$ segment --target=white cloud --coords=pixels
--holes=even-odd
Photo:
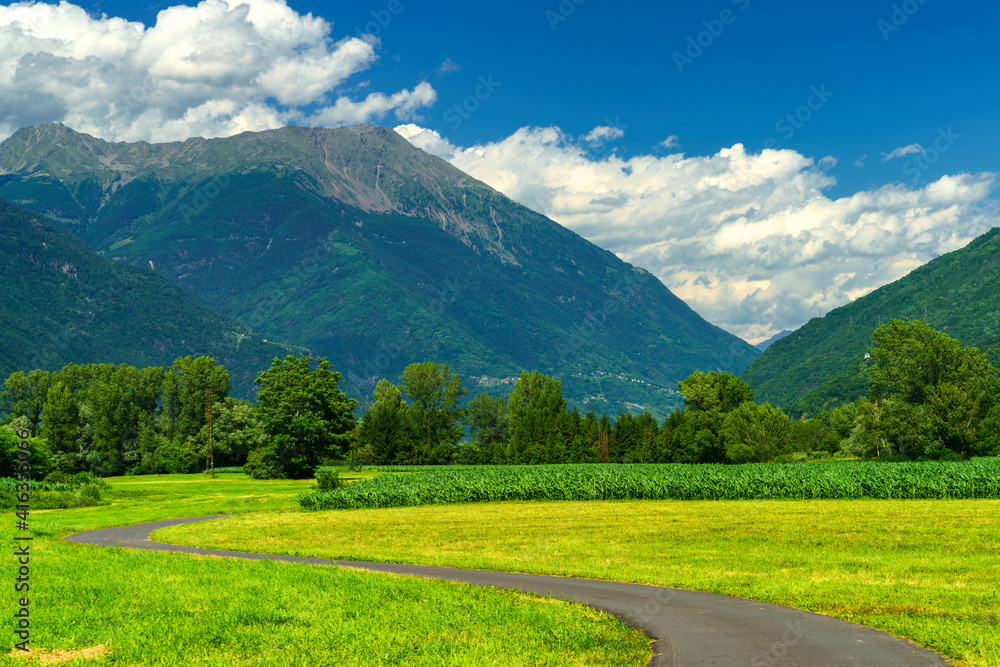
[[[823,193],[836,181],[825,171],[836,163],[830,158],[817,162],[792,150],[766,150],[754,155],[738,144],[709,156],[686,157],[682,155],[591,158],[558,128],[523,128],[501,141],[466,148],[455,146],[433,131],[406,124],[395,129],[416,145],[443,158],[514,199],[550,217],[629,262],[653,271],[668,287],[710,321],[754,343],[785,329],[790,329],[900,277],[937,255],[959,248],[1000,221],[990,197],[995,179],[993,174],[961,174],[944,177],[917,190],[894,184],[832,200]]]
[[[911,154],[915,154],[919,153],[922,154],[926,151],[924,149],[919,143],[915,143],[903,147],[899,147],[888,153],[882,153],[884,162]]]
[[[461,70],[461,66],[455,62],[449,57],[437,68],[437,75],[440,76],[456,72]]]
[[[64,1],[57,5],[23,2],[0,7],[0,139],[21,127],[54,120],[109,140],[168,141],[196,136],[223,136],[246,130],[263,130],[295,122],[353,123],[382,118],[393,111],[400,120],[414,119],[417,108],[434,102],[434,90],[426,83],[394,93],[373,93],[359,101],[335,91],[350,77],[370,67],[378,59],[374,43],[353,37],[334,41],[331,24],[321,18],[297,13],[282,0],[203,0],[195,6],[173,6],[159,12],[154,26],[107,17],[93,18],[82,8]]]
[[[667,149],[671,149],[679,147],[679,137],[676,135],[671,135],[659,144],[661,146]]]
[[[589,143],[596,143],[604,141],[617,139],[623,137],[625,133],[621,128],[610,126],[597,126],[581,139]]]
[[[867,154],[864,154],[858,158],[859,159],[855,161],[854,165],[860,168],[864,168],[864,162],[867,157]]]

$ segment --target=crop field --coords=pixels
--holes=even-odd
[[[235,473],[213,479],[200,475],[172,475],[109,479],[105,505],[73,509],[35,510],[30,511],[30,653],[12,649],[0,658],[2,665],[233,666],[340,665],[370,667],[391,664],[431,666],[608,665],[640,667],[649,657],[649,639],[611,617],[582,606],[520,593],[323,566],[230,559],[70,544],[61,537],[85,530],[174,518],[223,513],[287,514],[297,495],[315,484],[310,480],[256,481]],[[2,598],[0,613],[11,620],[15,611],[14,578],[16,556],[9,556],[10,594]],[[13,546],[15,517],[12,509],[0,530],[0,539]],[[346,473],[345,481],[374,474]],[[8,649],[16,640],[10,631]]]
[[[501,466],[430,468],[417,473],[411,468],[389,469],[400,474],[384,474],[365,482],[330,491],[302,494],[298,503],[306,510],[378,508],[457,503],[494,502],[516,500],[752,500],[781,499],[929,499],[1000,498],[1000,458],[993,457],[961,462],[881,463],[860,461],[816,462],[805,464],[690,465],[686,464],[570,465]]]

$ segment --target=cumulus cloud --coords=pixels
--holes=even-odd
[[[173,141],[197,135],[212,137],[297,123],[352,123],[381,118],[393,111],[399,120],[414,120],[416,110],[435,101],[434,89],[425,83],[392,94],[374,93],[359,101],[335,92],[348,78],[369,68],[378,59],[373,42],[358,38],[334,39],[331,24],[321,18],[297,13],[282,0],[203,0],[195,6],[173,6],[159,12],[154,26],[108,17],[93,18],[81,7],[65,2],[55,5],[24,1],[0,8],[0,139],[23,126],[54,120],[109,140]]]
[[[789,149],[748,153],[740,143],[707,156],[639,155],[626,160],[614,155],[594,160],[557,127],[523,128],[501,141],[468,147],[457,147],[433,131],[411,124],[395,128],[415,145],[436,154],[516,200],[543,213],[631,263],[651,271],[706,319],[754,343],[785,329],[792,329],[903,275],[936,256],[957,249],[1000,222],[991,197],[995,178],[992,173],[948,175],[919,189],[890,185],[834,199],[823,194],[836,181],[825,171],[836,163],[831,159],[816,161]]]
[[[918,143],[914,143],[903,147],[899,147],[888,153],[883,153],[883,160],[884,162],[911,154],[923,154],[925,151],[923,147]]]
[[[584,141],[590,143],[598,143],[604,141],[612,140],[620,138],[624,136],[624,130],[618,127],[608,126],[597,126],[582,138]]]

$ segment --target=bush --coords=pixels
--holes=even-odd
[[[73,477],[60,470],[54,470],[45,477],[43,481],[50,484],[73,484]]]
[[[319,491],[328,491],[341,487],[338,471],[323,470],[316,472],[316,478],[318,485]]]
[[[254,479],[281,479],[285,477],[276,454],[273,449],[265,446],[253,450],[248,454],[247,462],[243,467],[243,472]]]

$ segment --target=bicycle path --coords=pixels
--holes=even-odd
[[[64,538],[73,543],[165,551],[189,554],[339,566],[398,574],[411,575],[521,591],[582,603],[611,614],[654,639],[652,667],[954,667],[940,655],[905,640],[874,629],[822,615],[773,604],[722,595],[655,586],[587,579],[401,564],[348,561],[210,549],[153,542],[148,538],[156,529],[229,516],[228,514],[168,520],[78,533]]]

